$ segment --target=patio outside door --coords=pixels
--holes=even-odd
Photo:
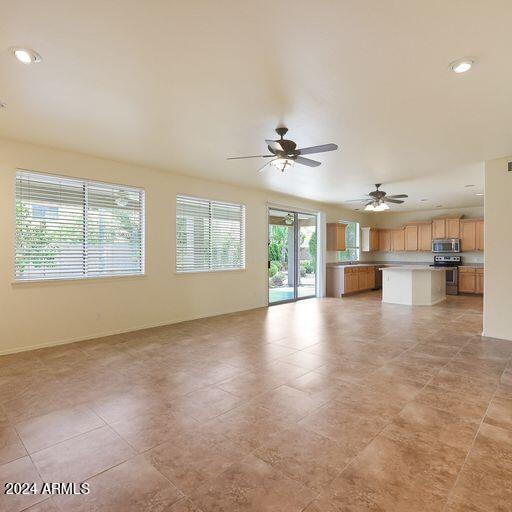
[[[292,301],[316,296],[317,236],[317,215],[277,209],[268,209],[268,254],[269,304],[273,304]]]

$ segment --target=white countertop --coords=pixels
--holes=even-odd
[[[443,273],[447,269],[443,267],[433,267],[425,265],[408,265],[406,266],[390,266],[381,268],[381,270],[386,271],[392,270],[407,271],[421,271],[438,272],[442,271]]]

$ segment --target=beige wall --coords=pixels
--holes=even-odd
[[[484,335],[504,339],[512,340],[512,270],[510,258],[512,251],[512,215],[510,209],[510,202],[512,195],[512,172],[507,172],[507,163],[512,160],[512,156],[486,162],[485,169],[485,281],[484,306]]]
[[[480,218],[484,217],[484,207],[466,207],[464,208],[441,209],[406,212],[387,212],[380,214],[374,214],[369,218],[370,226],[386,229],[399,228],[410,222],[429,220],[435,217],[446,215],[464,216],[464,218]],[[369,253],[374,260],[383,261],[430,262],[434,259],[430,251],[426,252],[418,251],[413,252],[409,251],[404,251],[400,252],[375,252]],[[483,263],[484,259],[484,252],[465,252],[461,254],[464,263]]]
[[[343,219],[361,221],[362,215],[330,206],[288,196],[276,195],[260,190],[236,187],[73,153],[3,140],[0,140],[0,232],[2,243],[0,253],[0,353],[59,343],[229,312],[265,306],[267,301],[267,202],[324,212],[328,222]],[[14,262],[14,180],[16,168],[20,168],[143,187],[146,193],[146,276],[13,284]],[[246,204],[246,270],[180,275],[175,274],[175,196],[178,192]]]

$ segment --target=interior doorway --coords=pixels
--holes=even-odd
[[[283,303],[317,296],[317,256],[318,218],[317,214],[270,208],[268,212],[268,300],[269,304]]]

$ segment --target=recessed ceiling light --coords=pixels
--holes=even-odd
[[[25,64],[37,63],[42,61],[42,57],[38,53],[31,49],[18,47],[12,47],[11,50],[16,59],[21,62]]]
[[[7,104],[5,103],[1,100],[0,101],[0,109],[4,109],[7,108]]]
[[[436,205],[437,208],[439,208],[443,207],[443,205]]]
[[[470,188],[476,186],[473,184],[469,184],[465,185],[465,188]]]
[[[484,193],[477,193],[474,195],[479,196],[484,196]]]
[[[419,200],[423,202],[428,201],[428,199],[426,198],[422,199]]]
[[[458,74],[464,73],[470,70],[474,63],[474,60],[470,58],[465,58],[454,61],[450,65],[450,69],[454,72]]]

